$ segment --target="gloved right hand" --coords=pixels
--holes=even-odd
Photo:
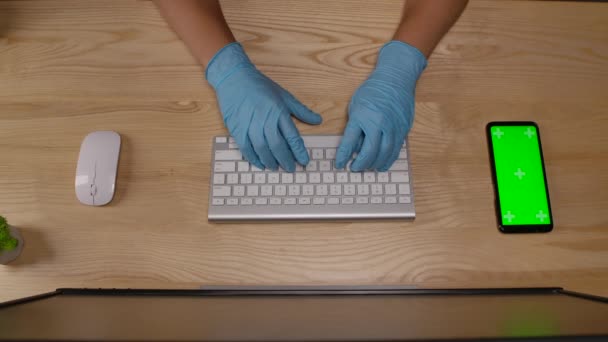
[[[252,164],[261,169],[267,168],[275,170],[280,166],[285,170],[291,172],[295,171],[295,162],[306,166],[309,161],[309,156],[299,133],[291,118],[291,113],[302,121],[311,124],[319,124],[323,121],[320,115],[312,111],[300,102],[290,93],[256,69],[239,43],[234,42],[227,45],[218,51],[208,64],[205,77],[215,90],[226,127],[238,145],[244,157]]]
[[[375,69],[368,78],[357,90],[353,96],[349,105],[349,119],[342,139],[336,154],[336,165],[338,169],[344,168],[354,152],[359,153],[351,165],[350,170],[357,172],[367,170],[387,171],[398,158],[401,148],[414,120],[415,92],[416,83],[427,63],[426,58],[418,49],[406,43],[399,41],[391,41],[383,46],[379,53]]]

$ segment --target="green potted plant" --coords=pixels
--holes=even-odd
[[[16,259],[21,253],[24,244],[23,239],[17,228],[13,227],[9,225],[4,217],[0,216],[0,265],[7,264],[12,261]]]

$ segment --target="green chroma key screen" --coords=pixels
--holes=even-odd
[[[508,123],[495,122],[488,124],[487,131],[491,147],[491,153],[495,178],[495,187],[498,194],[498,208],[500,227],[510,231],[517,232],[517,227],[547,227],[540,230],[551,230],[552,224],[550,205],[547,188],[538,129],[535,123],[518,122]],[[539,230],[532,228],[533,232]]]

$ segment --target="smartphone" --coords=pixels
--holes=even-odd
[[[545,170],[539,129],[537,124],[533,122],[489,122],[486,127],[492,175],[496,198],[496,205],[498,228],[504,233],[550,232],[553,227],[553,221]]]

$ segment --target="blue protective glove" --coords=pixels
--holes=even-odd
[[[336,168],[343,169],[354,153],[359,153],[351,165],[350,170],[356,172],[369,169],[384,171],[388,170],[397,158],[406,136],[412,125],[414,117],[414,100],[416,83],[427,63],[425,56],[416,48],[408,44],[398,41],[391,41],[383,46],[379,53],[375,69],[364,83],[356,90],[349,104],[349,119],[336,155]]]
[[[231,43],[219,50],[209,63],[206,72],[206,78],[215,90],[221,112],[226,126],[240,148],[242,154],[250,163],[261,169],[267,168],[275,170],[280,166],[291,173],[295,170],[295,160],[302,165],[308,164],[309,157],[303,141],[291,117],[291,112],[299,119],[310,124],[319,124],[323,121],[320,115],[311,111],[291,94],[256,69],[239,43]]]

